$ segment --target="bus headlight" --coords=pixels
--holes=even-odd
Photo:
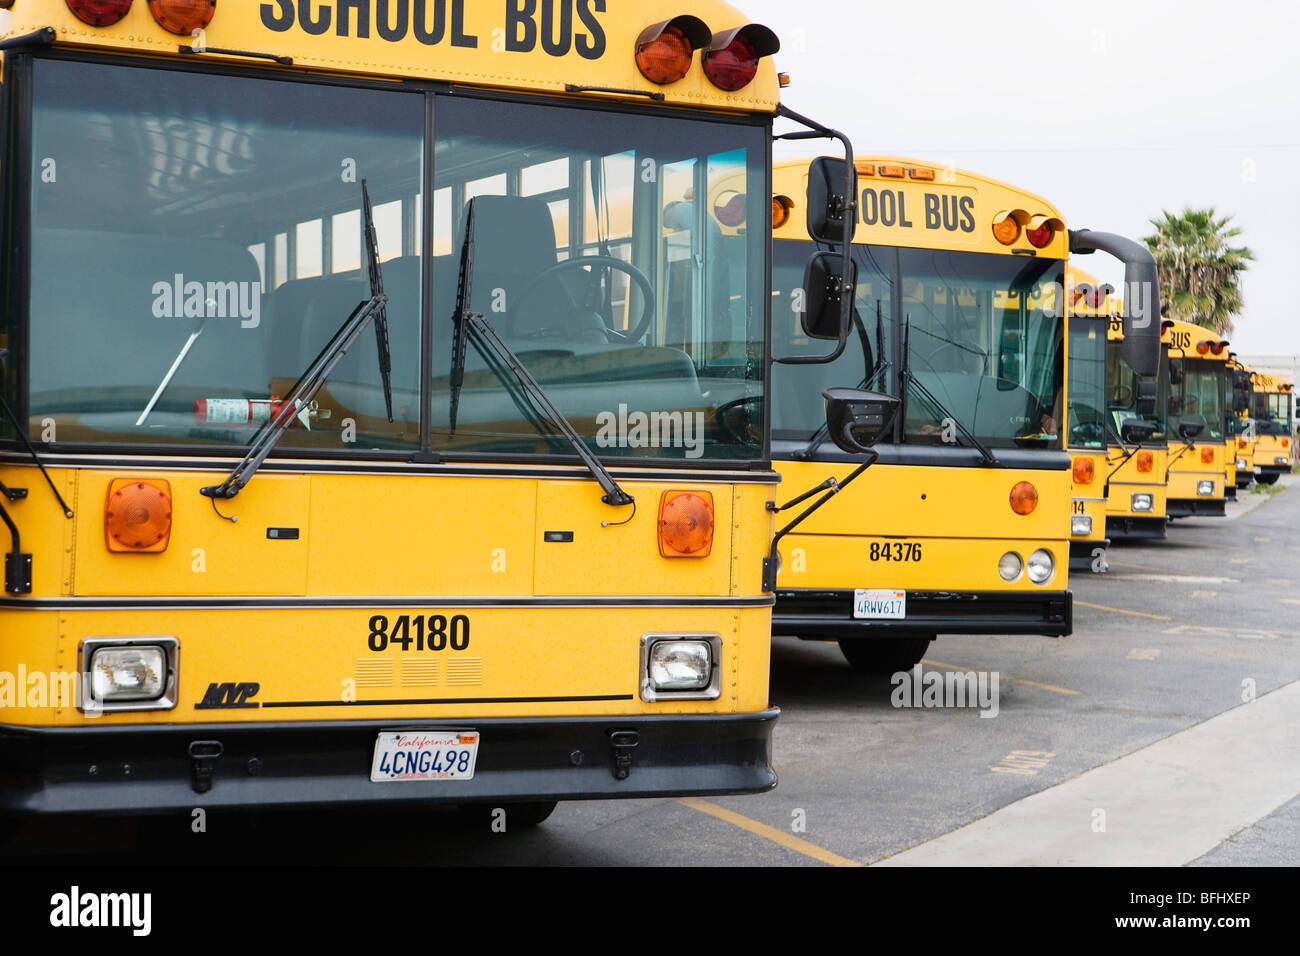
[[[1131,510],[1135,512],[1150,512],[1154,510],[1153,496],[1149,493],[1134,493],[1131,497]]]
[[[1019,578],[1023,570],[1023,560],[1016,552],[1007,552],[1000,559],[998,565],[998,573],[1006,582],[1013,582]]]
[[[1071,518],[1071,536],[1086,536],[1092,534],[1092,517],[1089,515],[1073,515]]]
[[[103,637],[88,638],[82,642],[82,673],[86,682],[83,692],[82,709],[86,711],[103,710],[124,710],[171,709],[176,705],[178,676],[178,643],[175,637],[167,635],[152,635],[131,638]]]
[[[1248,462],[1244,459],[1237,459],[1236,464],[1236,469],[1243,470],[1249,467]]]
[[[666,699],[713,699],[720,696],[720,668],[721,636],[716,634],[667,634],[660,633],[642,635],[641,686],[642,698],[647,701]]]
[[[1198,496],[1211,496],[1215,494],[1215,482],[1212,480],[1201,480],[1197,482],[1197,492]]]
[[[1027,575],[1034,584],[1043,584],[1050,580],[1054,573],[1054,559],[1051,553],[1044,549],[1038,549],[1031,554],[1027,563]]]

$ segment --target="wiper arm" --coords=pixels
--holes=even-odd
[[[67,518],[74,518],[74,512],[67,504],[50,477],[41,458],[28,437],[26,431],[21,425],[17,417],[0,392],[0,409],[13,426],[15,431],[25,445],[28,453],[41,472]],[[12,501],[23,495],[16,494],[21,489],[4,489],[3,493]],[[0,362],[8,356],[9,349],[0,349]]]
[[[542,421],[530,418],[545,436],[542,425],[549,424],[551,431],[563,437],[583,462],[605,493],[600,500],[613,506],[635,505],[635,499],[623,490],[556,406],[518,356],[513,352],[483,315],[470,310],[474,241],[474,203],[471,198],[466,218],[465,235],[462,242],[456,313],[453,317],[455,332],[450,380],[450,430],[454,433],[463,381],[467,342],[471,333],[476,347],[490,363],[493,357],[512,374],[525,394],[541,415]],[[509,384],[501,369],[494,365],[493,369],[509,390]]]
[[[137,428],[143,426],[151,412],[185,359],[193,346],[204,330],[210,316],[205,312],[194,331],[190,335],[161,381],[135,424]]]
[[[903,349],[903,357],[904,365],[901,371],[903,382],[903,396],[905,402],[908,386],[912,387],[937,410],[946,416],[981,455],[983,464],[991,466],[1001,465],[993,453],[936,397],[915,377],[910,367],[910,319],[906,322]]]
[[[362,180],[363,210],[371,279],[371,297],[356,307],[290,390],[281,409],[258,433],[244,458],[221,485],[202,487],[199,493],[213,499],[235,497],[251,479],[295,418],[307,410],[335,367],[351,347],[371,320],[385,323],[380,348],[380,364],[391,421],[391,398],[388,376],[384,369],[387,358],[387,335],[385,313],[387,297],[382,288],[371,206],[365,180]]]

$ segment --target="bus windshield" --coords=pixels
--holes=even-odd
[[[1224,419],[1223,380],[1227,373],[1225,363],[1202,359],[1186,359],[1180,381],[1170,383],[1168,399],[1168,424],[1172,434],[1178,435],[1181,423],[1201,424],[1203,428],[1196,440],[1222,441],[1225,436]]]
[[[963,444],[963,429],[991,447],[1060,448],[1064,375],[1064,320],[1055,314],[1053,288],[1063,281],[1064,264],[1058,260],[856,244],[852,251],[858,263],[857,320],[850,346],[837,362],[822,366],[780,366],[774,377],[773,429],[809,436],[822,421],[820,389],[857,377],[872,378],[874,387],[901,395],[900,369],[907,368],[921,387],[906,387],[902,442],[912,444]],[[825,352],[824,342],[806,342],[798,331],[798,317],[789,294],[800,286],[811,243],[787,241],[777,243],[773,282],[774,348],[778,354]]]
[[[1109,418],[1110,441],[1117,441],[1122,433],[1123,423],[1129,419],[1139,419],[1155,425],[1155,431],[1148,442],[1159,444],[1165,443],[1166,424],[1165,411],[1169,388],[1168,361],[1162,357],[1157,376],[1157,390],[1154,409],[1150,414],[1142,415],[1137,411],[1138,385],[1140,378],[1127,363],[1123,356],[1122,341],[1111,341],[1106,343],[1106,412]]]
[[[762,415],[745,415],[740,427],[721,428],[720,407],[762,408],[766,246],[761,229],[720,229],[704,211],[706,201],[728,204],[732,223],[765,221],[766,143],[760,122],[608,109],[511,103],[478,96],[438,94],[431,142],[426,138],[426,94],[378,84],[318,84],[56,60],[34,62],[30,218],[30,323],[25,404],[34,435],[53,420],[58,442],[227,449],[246,445],[369,289],[362,232],[361,179],[373,199],[391,342],[393,422],[387,420],[376,336],[364,334],[335,367],[311,408],[302,410],[280,446],[329,453],[436,451],[445,454],[574,455],[526,405],[509,373],[469,348],[456,433],[449,429],[448,381],[466,209],[476,200],[470,306],[492,324],[598,455],[676,460],[757,458],[763,448]],[[735,184],[727,196],[714,196],[714,184]]]
[[[1278,393],[1256,392],[1253,395],[1253,407],[1252,411],[1257,433],[1265,435],[1290,435],[1292,397],[1290,393]]]
[[[1107,321],[1072,316],[1070,320],[1069,343],[1068,409],[1068,443],[1070,447],[1104,449],[1107,443],[1105,423],[1106,349]]]

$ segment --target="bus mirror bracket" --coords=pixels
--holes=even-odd
[[[1106,252],[1124,263],[1124,305],[1122,353],[1127,364],[1140,375],[1153,376],[1157,373],[1161,352],[1160,343],[1162,306],[1160,301],[1157,269],[1153,255],[1145,245],[1116,234],[1081,229],[1069,231],[1069,254],[1089,254],[1096,251]]]

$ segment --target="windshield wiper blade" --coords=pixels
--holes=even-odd
[[[387,302],[387,296],[383,291],[374,233],[373,217],[365,179],[362,183],[364,224],[368,238],[367,246],[371,280],[371,297],[357,306],[292,387],[281,409],[256,435],[246,455],[221,485],[201,487],[200,494],[213,499],[229,499],[235,497],[248,483],[296,417],[307,410],[332,371],[358,338],[369,321],[379,321]],[[380,354],[381,373],[386,356],[386,326]],[[385,374],[385,397],[392,403],[388,393],[389,385]]]
[[[474,344],[509,391],[510,387],[505,371],[512,374],[527,397],[555,433],[566,440],[605,492],[601,500],[613,506],[634,505],[635,499],[623,490],[552,401],[518,356],[513,352],[483,315],[470,310],[474,241],[474,202],[471,198],[466,216],[465,235],[462,241],[456,312],[453,316],[455,332],[450,380],[450,429],[454,434],[469,337],[472,331]],[[542,434],[546,434],[542,422],[525,413]],[[493,357],[505,367],[503,371],[492,362]]]
[[[42,474],[62,509],[66,518],[70,519],[74,517],[74,513],[64,500],[48,473],[42,460],[4,396],[0,392],[0,409],[13,426],[16,433],[23,442],[30,456]],[[9,349],[0,349],[0,362],[7,358]],[[7,488],[4,493],[12,501],[17,499]],[[14,488],[13,493],[20,490]]]
[[[387,297],[384,292],[375,230],[366,180],[362,179],[363,204],[367,212],[365,225],[371,297],[372,302],[379,300],[374,319],[379,368],[383,385],[387,422],[393,422],[391,385],[391,360],[386,307]]]

